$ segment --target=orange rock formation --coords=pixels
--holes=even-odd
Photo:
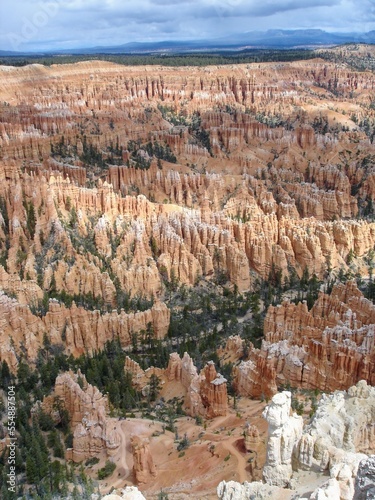
[[[109,407],[107,396],[103,396],[97,388],[87,383],[84,375],[67,372],[57,377],[53,394],[44,398],[41,407],[58,422],[60,407],[68,412],[73,433],[73,448],[66,451],[66,458],[78,463],[96,455],[104,450],[109,455],[115,453],[121,442],[121,438],[116,429],[116,419],[108,419]]]
[[[188,414],[192,416],[202,415],[208,418],[213,418],[227,413],[227,380],[218,373],[217,374],[213,361],[208,362],[199,375],[195,366],[190,356],[186,352],[181,360],[177,353],[171,353],[169,363],[165,373],[168,380],[171,381],[175,380],[181,382],[186,391],[185,402],[185,407]]]
[[[149,439],[134,435],[131,439],[131,443],[132,447],[134,464],[133,467],[133,471],[137,484],[148,483],[152,478],[156,476],[156,470],[148,444],[148,440]]]
[[[371,385],[375,385],[375,361],[374,338],[375,306],[361,294],[354,282],[349,281],[345,284],[335,285],[330,296],[322,292],[310,311],[305,303],[294,304],[287,301],[276,307],[270,306],[265,319],[264,327],[265,339],[260,350],[253,350],[248,361],[241,362],[235,369],[235,386],[239,394],[257,396],[262,394],[267,397],[276,392],[278,386],[289,384],[293,387],[300,387],[331,392],[338,389],[346,389],[363,379]]]

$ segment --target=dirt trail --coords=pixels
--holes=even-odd
[[[126,433],[123,426],[124,422],[122,422],[118,431],[121,439],[121,443],[119,448],[116,454],[113,458],[117,466],[114,475],[114,480],[110,482],[110,486],[114,488],[119,488],[123,487],[126,480],[131,474],[131,465],[127,459],[127,445],[129,437]],[[120,476],[117,479],[116,476]]]
[[[229,451],[231,455],[233,455],[237,458],[238,462],[237,473],[238,471],[238,480],[241,484],[245,481],[251,481],[250,475],[246,468],[248,464],[246,460],[240,452],[236,448],[234,444],[239,438],[234,436],[232,439],[224,441],[222,443],[223,448]]]

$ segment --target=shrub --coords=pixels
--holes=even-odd
[[[106,478],[112,475],[112,474],[116,468],[116,465],[108,460],[107,459],[105,466],[102,468],[98,470],[98,479],[101,480]]]
[[[100,460],[99,459],[98,457],[91,457],[93,458],[89,458],[85,463],[86,466],[88,467],[98,464]]]
[[[177,448],[178,451],[181,451],[189,447],[190,446],[190,442],[187,437],[187,434],[185,433],[183,438],[178,445]]]

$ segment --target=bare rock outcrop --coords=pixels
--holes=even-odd
[[[303,428],[303,418],[294,414],[290,417],[291,403],[291,392],[285,391],[274,396],[270,404],[263,413],[263,417],[268,421],[268,433],[267,456],[265,466],[263,470],[263,478],[265,482],[269,484],[283,487],[287,486],[292,475],[292,456],[297,445],[301,437]]]
[[[85,376],[68,372],[57,377],[53,394],[44,398],[41,406],[44,411],[58,421],[60,417],[60,409],[64,409],[68,412],[73,433],[73,448],[67,450],[67,458],[77,463],[97,455],[104,450],[109,456],[116,452],[122,441],[116,427],[116,420],[108,418],[109,405],[107,396],[103,396],[97,388],[87,383]]]
[[[363,296],[352,280],[344,284],[340,283],[334,286],[331,295],[320,292],[318,298],[309,312],[306,302],[294,304],[287,300],[277,306],[269,306],[264,323],[264,338],[261,349],[251,349],[247,360],[234,367],[234,387],[238,393],[245,396],[270,397],[277,392],[277,388],[288,383],[293,387],[298,387],[325,391],[344,390],[363,379],[370,385],[375,385],[375,352],[374,348],[375,330],[375,306]]]
[[[337,391],[331,395],[324,395],[319,402],[317,411],[308,425],[303,428],[303,418],[290,414],[290,393],[286,391],[275,395],[263,414],[269,425],[269,434],[267,446],[267,459],[263,472],[263,478],[266,483],[277,486],[295,488],[298,481],[298,470],[315,471],[320,467],[322,474],[328,468],[330,479],[321,485],[311,494],[310,499],[351,500],[355,498],[370,498],[374,487],[373,453],[375,441],[373,437],[374,427],[375,389],[367,385],[366,381],[360,381],[357,385],[350,388],[347,392]],[[227,490],[228,494],[238,490],[239,495],[244,494],[246,483],[242,486],[237,483]]]
[[[236,362],[244,356],[244,340],[238,335],[231,335],[227,340],[224,347],[220,347],[217,352],[219,357],[221,361],[225,363],[232,362]]]
[[[169,360],[168,365],[166,371],[166,376],[169,382],[170,381],[174,381],[172,380],[181,381],[182,373],[182,361],[178,354],[179,353],[171,353],[169,357]]]
[[[193,416],[200,415],[209,418],[213,418],[217,416],[226,415],[228,406],[227,397],[227,380],[217,372],[212,361],[208,362],[199,374],[189,354],[185,352],[182,360],[177,353],[171,353],[168,366],[165,372],[167,379],[170,381],[176,380],[181,382],[186,391],[185,400],[185,408],[189,415]]]
[[[322,485],[314,490],[314,491],[309,498],[309,500],[341,500],[341,493],[339,483],[336,478],[331,478]]]
[[[372,455],[367,458],[362,460],[359,465],[357,475],[355,482],[355,488],[353,500],[370,500],[371,498],[375,498],[375,455]]]
[[[333,394],[328,396],[324,395],[320,401],[317,410],[310,423],[305,428],[299,444],[294,451],[294,467],[308,470],[315,466],[319,465],[322,471],[329,469],[331,479],[313,493],[311,499],[325,498],[329,495],[340,500],[352,500],[355,490],[355,483],[360,464],[366,464],[368,459],[366,455],[374,452],[374,435],[375,389],[367,385],[366,381],[361,381],[346,392],[337,391]],[[368,488],[368,483],[365,477],[363,483],[364,489]]]
[[[130,373],[132,378],[132,385],[140,392],[148,383],[148,379],[145,372],[136,361],[132,360],[129,356],[126,356],[125,361],[124,367],[124,371]]]
[[[276,486],[271,485],[260,482],[252,482],[250,483],[245,481],[243,484],[233,481],[222,481],[217,488],[217,495],[219,500],[246,500],[254,498],[255,499],[264,500],[272,498],[278,498],[285,490]]]
[[[101,498],[104,500],[146,500],[142,493],[139,491],[137,487],[133,486],[126,486],[125,489],[124,489],[119,492],[115,491]]]
[[[233,385],[236,391],[240,395],[261,398],[270,398],[277,392],[276,379],[276,370],[261,353],[256,352],[256,354],[252,354],[250,359],[247,361],[241,361],[239,365],[235,366],[233,372],[234,376]]]
[[[133,435],[131,438],[131,443],[134,463],[133,468],[133,473],[137,484],[142,484],[147,483],[156,476],[156,470],[150,450],[149,446],[149,442],[147,438],[142,438],[141,436]]]
[[[221,374],[217,373],[213,361],[209,361],[203,370],[203,380],[201,381],[200,394],[205,412],[205,416],[208,418],[213,418],[219,416],[226,415],[228,406],[227,397],[227,381]]]
[[[336,450],[343,450],[348,453],[361,453],[370,454],[375,452],[375,422],[374,418],[375,412],[375,389],[362,380],[345,392],[337,391],[331,395],[323,395],[316,412],[310,424],[305,428],[303,436],[309,436],[313,441],[309,447],[309,452],[316,460],[320,460],[323,468],[330,467],[330,461],[337,462],[338,458]],[[306,464],[306,459],[302,458],[301,462]]]
[[[42,317],[32,313],[28,306],[19,304],[16,300],[10,298],[0,290],[0,358],[8,362],[10,367],[15,370],[18,363],[17,358],[22,349],[26,348],[28,357],[31,361],[36,359],[38,350],[42,345],[44,334],[49,338],[52,344],[62,344],[65,348],[67,353],[77,356],[85,352],[92,352],[103,348],[106,342],[112,338],[115,331],[123,347],[131,344],[131,335],[147,328],[149,323],[152,327],[156,338],[161,339],[166,335],[169,326],[170,312],[166,305],[162,302],[155,302],[151,309],[141,312],[126,314],[123,310],[119,313],[115,311],[102,314],[98,311],[89,311],[74,304],[69,308],[60,304],[55,300],[50,300],[47,313]]]
[[[260,442],[260,437],[258,428],[254,425],[250,425],[248,422],[245,426],[244,433],[244,438],[245,448],[247,452],[253,451],[256,450]]]

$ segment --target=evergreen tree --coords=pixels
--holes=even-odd
[[[155,401],[161,389],[161,382],[160,378],[156,375],[152,374],[150,378],[149,387],[150,387],[149,392],[150,401]]]

